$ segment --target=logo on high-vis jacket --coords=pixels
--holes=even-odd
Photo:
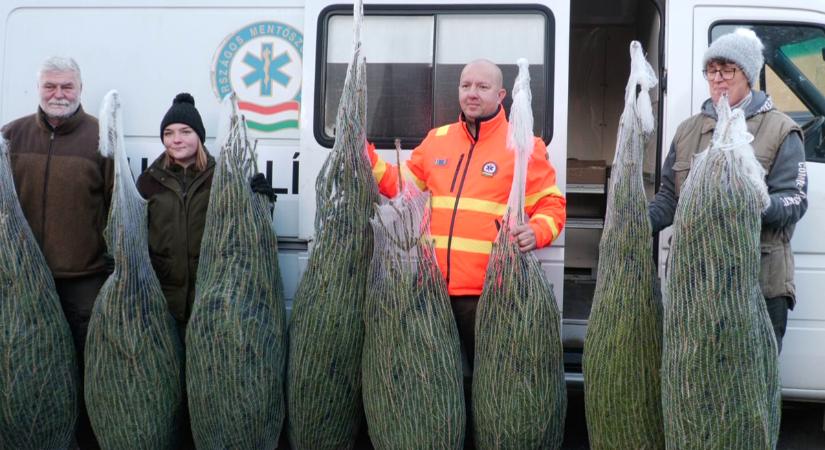
[[[217,49],[212,66],[212,84],[218,98],[222,100],[233,91],[237,94],[239,108],[245,117],[249,129],[269,133],[298,128],[301,82],[303,37],[301,32],[287,24],[271,21],[250,23],[224,39]]]
[[[487,176],[494,176],[496,173],[498,168],[495,162],[486,162],[482,167],[482,175]]]

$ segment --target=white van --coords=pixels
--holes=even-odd
[[[798,304],[790,315],[781,358],[783,393],[789,399],[825,401],[825,278],[825,238],[817,237],[825,227],[825,0],[542,0],[538,1],[476,0],[383,0],[365,5],[364,47],[368,62],[369,137],[388,160],[394,161],[393,140],[400,137],[406,158],[430,128],[457,119],[457,81],[462,64],[483,56],[503,66],[506,87],[512,86],[518,57],[526,57],[531,64],[535,132],[545,140],[561,186],[568,198],[568,221],[564,232],[551,247],[537,251],[562,309],[568,380],[581,382],[581,352],[594,288],[607,182],[629,66],[628,43],[640,40],[661,80],[653,96],[659,131],[650,141],[644,175],[650,195],[656,190],[662,160],[679,123],[697,111],[709,92],[700,71],[702,53],[712,39],[738,26],[752,27],[766,44],[766,67],[759,83],[782,109],[804,128],[809,179],[809,207],[794,236]],[[105,91],[119,89],[124,105],[125,132],[133,170],[137,175],[160,153],[159,124],[174,95],[184,90],[193,94],[207,129],[207,147],[213,150],[219,101],[231,91],[237,92],[253,137],[258,140],[259,166],[279,193],[275,216],[286,295],[291,299],[304,268],[313,232],[315,177],[333,142],[334,116],[351,48],[352,5],[330,0],[49,0],[3,0],[0,9],[0,124],[33,112],[37,104],[35,74],[41,62],[50,55],[72,55],[80,64],[84,81],[83,106],[95,114]],[[659,261],[666,259],[667,229],[660,238]]]

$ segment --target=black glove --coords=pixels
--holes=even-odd
[[[250,185],[253,192],[263,195],[267,197],[272,204],[277,200],[277,196],[274,191],[270,184],[262,173],[258,173],[251,178]]]
[[[107,273],[112,274],[115,268],[115,261],[113,257],[108,253],[104,252],[103,256],[104,262],[104,267]]]

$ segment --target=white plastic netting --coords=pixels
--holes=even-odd
[[[626,87],[625,104],[618,131],[616,151],[608,189],[607,209],[600,243],[597,281],[592,309],[589,317],[583,357],[583,369],[589,442],[593,449],[655,449],[664,447],[660,381],[660,369],[662,353],[662,305],[655,292],[656,272],[653,256],[652,232],[643,181],[643,162],[645,146],[654,125],[649,91],[657,82],[654,71],[646,60],[641,45],[634,40],[630,45],[631,71]]]
[[[169,312],[160,284],[152,268],[148,251],[148,234],[146,204],[137,191],[125,152],[122,111],[118,93],[111,90],[104,98],[100,115],[100,152],[115,159],[115,182],[107,226],[104,232],[108,248],[114,259],[114,270],[99,292],[90,318],[85,353],[85,397],[90,419],[100,445],[104,448],[146,448],[171,449],[177,447],[179,414],[182,400],[182,351],[173,317]]]
[[[429,206],[430,194],[421,192],[412,182],[406,182],[402,193],[395,198],[375,208],[375,216],[371,221],[374,238],[374,249],[367,297],[364,309],[365,337],[363,360],[364,405],[372,444],[379,449],[463,449],[466,416],[464,402],[460,344],[445,281],[437,265],[434,246],[429,234],[430,211]]]
[[[718,120],[710,148],[695,158],[677,207],[665,294],[662,387],[666,443],[668,449],[774,449],[778,439],[780,391],[776,342],[759,285],[761,212],[769,201],[761,167],[754,156],[743,112],[738,109],[731,112],[725,96],[717,106]]]
[[[354,4],[354,51],[347,72],[337,114],[335,143],[316,180],[316,208],[314,240],[308,263],[295,295],[290,323],[287,393],[289,414],[288,427],[290,441],[294,448],[314,450],[352,448],[363,419],[361,388],[361,358],[364,336],[363,312],[373,241],[369,220],[374,203],[379,201],[378,189],[372,173],[366,149],[366,67],[360,40],[363,12],[363,3],[357,0]]]
[[[277,447],[285,416],[284,381],[286,357],[286,315],[282,283],[278,259],[278,246],[267,199],[253,192],[249,181],[257,171],[257,156],[248,138],[246,124],[237,112],[234,95],[230,95],[223,103],[220,147],[212,183],[198,266],[195,300],[186,332],[186,382],[193,437],[197,447],[210,449],[227,448],[271,449]]]
[[[60,305],[51,273],[22,211],[16,194],[6,142],[0,137],[0,362],[0,448],[35,450],[44,448],[55,449],[69,449],[72,443],[78,410],[78,369],[71,332]]]
[[[515,170],[509,202],[498,237],[494,243],[477,312],[475,335],[475,356],[472,391],[472,404],[476,447],[481,449],[506,448],[520,449],[543,448],[559,448],[562,442],[566,405],[566,396],[560,330],[560,315],[551,286],[534,253],[522,253],[510,233],[513,227],[525,224],[524,201],[528,161],[534,147],[528,64],[526,60],[520,58],[518,75],[513,90],[513,103],[510,119],[510,136],[508,140],[515,152]]]

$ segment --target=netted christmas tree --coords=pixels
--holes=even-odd
[[[78,369],[71,332],[60,305],[51,272],[22,211],[16,192],[6,143],[0,136],[0,448],[26,450],[71,449],[78,410]]]
[[[677,206],[665,294],[662,387],[666,444],[668,449],[775,449],[778,437],[780,391],[776,343],[759,285],[761,212],[770,204],[763,170],[754,155],[742,109],[730,110],[726,96],[717,105],[718,118],[709,150],[696,156]]]
[[[372,175],[366,149],[366,69],[360,41],[363,6],[361,0],[354,3],[354,51],[347,72],[337,114],[335,143],[316,180],[316,208],[314,240],[307,267],[299,284],[294,300],[289,332],[289,352],[287,389],[289,416],[288,424],[290,443],[297,449],[315,450],[352,448],[364,416],[361,395],[361,359],[364,336],[363,311],[373,240],[369,219],[372,214],[372,204],[378,201],[378,189]]]
[[[363,357],[363,386],[365,411],[372,444],[378,449],[463,449],[466,416],[464,402],[460,344],[445,281],[437,265],[433,243],[429,234],[430,209],[429,204],[430,194],[420,192],[413,182],[406,182],[402,194],[377,207],[373,221],[374,248],[368,295],[364,309],[365,339]]]
[[[518,76],[514,84],[508,147],[515,151],[515,170],[510,197],[497,239],[493,244],[482,293],[478,305],[475,333],[475,356],[472,391],[475,446],[480,449],[529,449],[560,448],[563,436],[566,405],[566,395],[560,331],[560,315],[551,286],[534,253],[522,253],[510,232],[514,227],[525,223],[524,207],[527,166],[534,144],[528,65],[526,60],[520,58]]]
[[[247,135],[247,130],[231,95],[224,101],[219,154],[214,172],[199,259],[195,299],[186,332],[186,382],[193,437],[197,447],[204,449],[272,449],[277,447],[285,416],[284,383],[286,352],[286,314],[278,257],[277,237],[274,231],[268,198],[251,191],[250,180],[257,172],[257,157]]]
[[[664,449],[660,380],[660,369],[662,353],[662,306],[653,289],[657,281],[653,256],[653,241],[643,180],[643,161],[646,142],[655,125],[648,91],[657,83],[655,73],[645,58],[641,45],[634,40],[630,45],[631,71],[625,93],[625,106],[620,120],[615,157],[611,171],[605,220],[600,242],[597,281],[592,309],[589,317],[583,357],[583,370],[589,443],[593,449]]]
[[[104,98],[100,115],[100,152],[115,159],[115,181],[107,226],[104,233],[108,247],[114,259],[114,270],[99,292],[90,318],[85,353],[85,398],[90,419],[97,439],[103,449],[174,449],[178,447],[180,414],[182,403],[182,347],[158,279],[151,265],[148,249],[147,203],[137,191],[125,151],[121,105],[117,91],[110,91]]]

